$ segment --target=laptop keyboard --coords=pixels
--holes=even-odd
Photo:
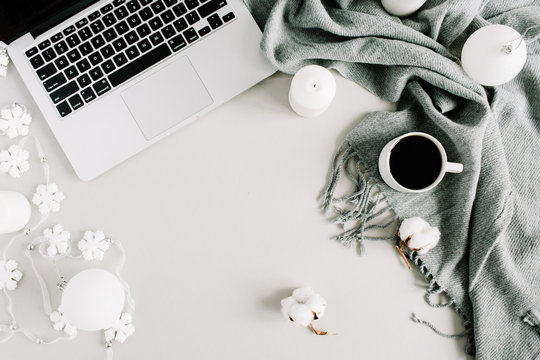
[[[114,0],[71,25],[44,41],[26,51],[26,55],[61,116],[64,117],[79,109],[157,63],[212,33],[222,28],[224,24],[234,19],[235,15],[226,0]]]

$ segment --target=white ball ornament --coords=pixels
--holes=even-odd
[[[427,0],[381,0],[382,5],[389,14],[400,17],[405,17],[410,15],[417,11]]]
[[[12,233],[23,229],[27,224],[31,216],[31,205],[24,195],[15,191],[0,191],[0,234]]]
[[[93,331],[107,329],[111,327],[120,317],[124,306],[125,298],[124,288],[117,276],[105,270],[99,269],[89,269],[81,272],[74,276],[68,283],[63,291],[61,303],[62,311],[65,318],[69,323],[80,330]]]
[[[303,117],[309,118],[318,116],[325,112],[335,97],[336,91],[336,82],[334,77],[328,69],[318,65],[308,65],[297,71],[292,80],[289,92],[289,102],[292,109],[299,115]]]
[[[503,25],[496,24],[483,27],[474,32],[466,41],[462,50],[461,59],[463,68],[468,75],[474,80],[484,86],[495,86],[503,84],[511,80],[518,75],[524,66],[527,55],[527,48],[524,39],[517,31],[510,27]]]

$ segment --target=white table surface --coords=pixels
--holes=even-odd
[[[84,231],[102,229],[108,236],[122,241],[128,256],[123,275],[130,285],[137,304],[134,320],[137,332],[123,344],[114,345],[115,359],[356,359],[464,359],[464,339],[456,340],[439,337],[428,328],[410,321],[411,311],[434,323],[446,333],[462,332],[461,321],[452,309],[433,309],[424,302],[425,282],[417,270],[408,271],[391,242],[368,242],[366,257],[331,240],[339,231],[319,210],[317,196],[324,186],[331,159],[347,132],[369,112],[393,107],[337,74],[337,97],[327,112],[315,119],[300,118],[289,109],[287,97],[291,76],[278,73],[192,124],[91,182],[82,182],[76,176],[14,68],[10,66],[7,78],[0,78],[0,106],[16,101],[25,104],[34,117],[30,132],[41,141],[51,167],[51,178],[66,195],[60,212],[52,215],[46,225],[61,223],[77,241]],[[103,333],[80,331],[77,339],[50,345],[35,345],[19,334],[0,347],[0,358],[4,360],[103,359],[105,355]],[[16,259],[25,275],[17,290],[11,292],[19,325],[32,330],[47,340],[57,335],[42,310],[39,287],[23,254],[24,243],[20,243],[10,251],[9,257]],[[328,300],[327,314],[317,323],[320,328],[340,333],[336,336],[316,336],[307,329],[294,326],[280,316],[280,302],[292,289],[308,284]],[[0,189],[16,189],[30,197],[41,178],[39,163],[34,162],[30,171],[17,181],[6,175],[0,175]],[[112,267],[118,254],[111,250],[102,264],[62,260],[59,265],[69,277],[82,267]],[[54,287],[55,280],[50,262],[40,261],[38,265],[49,282],[54,307],[58,305],[60,292]],[[7,322],[4,296],[0,300],[0,322]],[[13,142],[1,137],[0,149]],[[1,235],[0,246],[5,246],[8,236]]]

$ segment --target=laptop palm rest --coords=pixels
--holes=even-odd
[[[187,56],[184,56],[159,71],[140,81],[122,93],[122,97],[146,139],[149,140],[170,129],[184,120],[194,115],[204,108],[212,104],[213,100],[204,85]]]

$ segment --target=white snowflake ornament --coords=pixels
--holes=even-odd
[[[327,304],[326,300],[320,295],[314,292],[311,288],[303,287],[294,290],[291,296],[281,300],[281,311],[284,317],[297,324],[305,327],[309,325],[317,335],[330,335],[331,333],[317,330],[313,325],[313,321],[319,319],[324,315]]]
[[[0,290],[5,289],[9,290],[13,290],[17,288],[18,283],[21,279],[23,275],[17,268],[19,266],[15,260],[0,260]]]
[[[68,335],[71,336],[75,336],[77,333],[77,329],[66,320],[63,313],[62,312],[61,307],[55,311],[50,314],[50,319],[53,324],[53,328],[58,331],[62,331]]]
[[[94,231],[86,231],[84,234],[83,239],[79,241],[78,246],[82,253],[84,260],[96,260],[100,261],[104,258],[104,253],[109,249],[111,240],[105,237],[104,233],[101,231],[92,232]]]
[[[17,145],[12,145],[6,150],[0,150],[0,173],[9,173],[10,176],[17,178],[21,176],[21,174],[29,170],[30,166],[29,161],[29,152]]]
[[[70,248],[69,242],[70,238],[70,233],[64,230],[60,224],[57,224],[52,227],[44,230],[43,235],[47,244],[47,255],[50,256],[62,255],[68,253]]]
[[[64,200],[65,196],[58,188],[57,183],[51,183],[46,185],[41,184],[37,186],[36,190],[33,196],[32,201],[38,207],[41,214],[47,214],[51,212],[56,212],[60,210],[60,203]]]
[[[133,321],[131,313],[122,313],[119,320],[117,320],[115,324],[104,332],[106,342],[116,341],[122,344],[130,336],[135,332],[135,328],[131,321]]]
[[[29,126],[33,119],[24,106],[16,103],[3,107],[0,111],[0,131],[2,132],[11,139],[16,137],[20,135],[23,136],[27,135],[29,132]]]

